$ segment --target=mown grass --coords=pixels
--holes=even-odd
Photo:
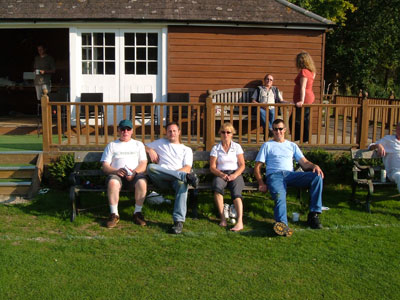
[[[43,151],[43,138],[41,134],[40,136],[33,134],[29,135],[2,135],[0,139],[0,152],[13,151]],[[54,134],[53,139],[54,142],[58,142],[58,137]]]
[[[43,139],[41,135],[38,138],[38,135],[2,135],[0,141],[0,152],[7,151],[42,151],[43,145]]]
[[[124,195],[120,205],[121,221],[116,229],[109,230],[102,226],[109,209],[104,206],[80,215],[74,223],[69,222],[68,192],[51,191],[47,194],[38,196],[30,204],[0,205],[0,299],[249,299],[395,299],[400,291],[399,255],[400,225],[400,202],[389,196],[397,192],[391,189],[382,191],[373,199],[380,200],[372,205],[372,214],[365,213],[364,206],[349,203],[350,191],[349,186],[331,185],[324,190],[324,205],[331,208],[320,216],[325,229],[317,231],[308,229],[305,223],[306,214],[302,214],[299,223],[291,224],[295,231],[291,238],[276,237],[272,230],[273,214],[271,201],[262,194],[247,194],[245,198],[245,229],[239,233],[233,233],[219,226],[215,217],[211,194],[201,194],[200,219],[187,218],[183,234],[178,236],[167,234],[172,222],[171,215],[172,205],[146,205],[143,210],[149,225],[143,228],[133,224],[131,216],[133,212],[133,202]],[[86,204],[106,202],[104,195],[87,193],[83,198]],[[289,213],[301,210],[292,196],[288,207]]]

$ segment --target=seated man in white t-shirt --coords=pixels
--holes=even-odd
[[[296,144],[285,139],[286,127],[283,119],[276,119],[272,124],[274,139],[264,143],[261,147],[256,159],[254,173],[259,185],[259,190],[266,193],[269,188],[272,197],[275,203],[274,210],[274,219],[275,217],[274,231],[279,235],[291,236],[293,232],[288,226],[286,203],[286,194],[288,186],[299,187],[308,187],[310,192],[310,210],[307,221],[308,225],[313,229],[322,229],[318,216],[322,211],[322,199],[323,179],[324,175],[319,166],[307,160],[299,148]],[[305,172],[295,172],[293,169],[293,158],[297,161]],[[261,166],[266,163],[266,182],[263,181],[261,173]]]
[[[388,135],[382,138],[375,143],[371,144],[369,147],[370,150],[377,150],[378,154],[383,158],[384,165],[387,172],[387,176],[389,179],[397,184],[398,191],[400,192],[400,121],[396,127],[396,135]]]
[[[181,234],[183,227],[183,223],[185,220],[187,208],[187,200],[188,184],[196,188],[198,184],[198,179],[196,175],[191,172],[193,161],[193,154],[192,149],[180,143],[180,134],[181,132],[177,123],[174,122],[167,125],[167,130],[166,137],[152,142],[146,145],[146,150],[152,163],[147,166],[147,174],[154,185],[160,188],[161,190],[174,189],[175,193],[175,199],[173,215],[174,226],[170,230],[175,234]]]
[[[119,194],[122,187],[131,188],[135,188],[135,209],[133,219],[135,223],[142,226],[146,225],[142,212],[142,207],[146,196],[147,180],[144,173],[147,165],[147,159],[144,144],[131,138],[133,126],[131,120],[122,120],[118,126],[119,139],[108,144],[105,149],[101,158],[102,165],[102,169],[108,177],[106,181],[108,198],[111,213],[106,225],[109,229],[115,227],[119,221],[118,205],[119,199]]]

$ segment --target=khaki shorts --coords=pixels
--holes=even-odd
[[[127,181],[125,177],[123,177],[123,178],[117,175],[113,174],[107,176],[106,181],[106,186],[108,186],[108,182],[113,179],[118,181],[123,189],[132,190],[133,190],[138,180],[143,179],[147,181],[147,176],[143,173],[137,173],[133,179],[132,181]]]

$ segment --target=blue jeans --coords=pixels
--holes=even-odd
[[[147,174],[154,185],[163,190],[169,190],[172,188],[175,192],[175,199],[173,215],[173,220],[176,221],[184,222],[187,210],[187,203],[188,185],[186,182],[186,172],[171,170],[166,169],[156,164],[149,164],[147,168]]]
[[[288,225],[287,217],[286,198],[287,188],[288,186],[299,187],[308,187],[310,191],[310,211],[321,213],[322,211],[322,200],[323,178],[316,173],[310,172],[279,171],[268,175],[266,181],[268,188],[275,203],[274,212],[274,217],[276,222],[282,222]]]
[[[275,108],[271,107],[269,109],[269,129],[272,130],[272,124],[274,120],[275,116]],[[265,128],[266,120],[266,110],[264,108],[260,108],[260,112],[261,122],[262,127]]]

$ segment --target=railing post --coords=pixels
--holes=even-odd
[[[205,125],[206,123],[205,138],[205,142],[206,150],[209,151],[211,150],[215,142],[215,120],[214,107],[213,105],[211,93],[213,91],[208,91],[208,96],[206,99],[206,120]]]
[[[359,120],[359,124],[361,127],[360,134],[360,138],[359,145],[360,149],[365,149],[368,145],[369,122],[369,113],[370,115],[368,103],[369,102],[366,96],[365,96],[362,101],[361,111],[360,116],[361,114],[361,119]]]
[[[41,98],[41,102],[42,122],[42,128],[43,148],[43,152],[49,152],[50,148],[50,143],[51,131],[52,129],[49,123],[48,112],[48,102],[49,104],[48,90],[44,88],[43,93],[43,94]]]

